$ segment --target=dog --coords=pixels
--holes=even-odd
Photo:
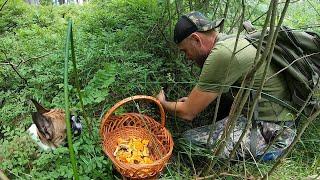
[[[40,149],[48,150],[52,150],[62,145],[65,145],[65,140],[67,136],[67,127],[65,119],[65,112],[60,109],[46,109],[35,100],[31,99],[32,102],[35,106],[37,111],[32,113],[32,119],[33,123],[28,130],[29,134],[30,134],[32,139],[42,148]],[[80,122],[80,117],[72,115],[70,117],[70,122],[73,136],[77,136],[80,135],[82,130],[82,126]]]

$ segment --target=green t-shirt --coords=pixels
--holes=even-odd
[[[251,45],[248,41],[243,38],[239,38],[237,49],[234,59],[231,61],[232,54],[235,44],[236,38],[231,38],[220,41],[221,36],[219,35],[217,42],[204,64],[197,86],[201,91],[215,92],[219,92],[221,87],[223,89],[223,93],[230,91],[230,86],[236,86],[240,87],[243,79],[246,73],[250,68],[253,65],[256,53],[256,48]],[[268,101],[267,99],[261,98],[258,104],[259,120],[270,121],[284,121],[293,120],[294,118],[293,114],[286,108],[273,102]],[[271,95],[285,101],[290,104],[290,95],[284,76],[278,75],[266,81],[266,82],[263,88],[263,92]],[[253,89],[258,89],[262,81],[263,72],[266,64],[265,62],[257,71],[256,74]],[[271,63],[267,75],[268,78],[279,70]],[[243,113],[245,114],[248,112],[245,106]],[[233,93],[237,88],[232,88]]]

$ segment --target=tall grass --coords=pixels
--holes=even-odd
[[[78,172],[77,163],[74,151],[72,139],[72,135],[70,121],[70,111],[69,106],[70,108],[69,101],[69,92],[68,87],[69,89],[68,82],[69,78],[68,77],[68,71],[69,51],[69,46],[71,42],[71,52],[72,58],[74,58],[75,60],[74,54],[75,56],[73,44],[72,27],[72,22],[73,21],[69,20],[68,25],[66,41],[65,49],[64,72],[64,83],[65,111],[66,115],[65,119],[67,127],[67,137],[69,150],[70,156],[70,160],[72,164],[73,174],[75,179],[78,180],[79,178]],[[76,63],[75,61],[72,62]]]

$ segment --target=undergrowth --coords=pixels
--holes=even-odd
[[[35,110],[29,101],[31,97],[40,101],[46,108],[64,108],[63,99],[63,49],[66,35],[67,21],[70,17],[73,21],[77,65],[81,91],[84,97],[85,110],[94,126],[91,137],[87,126],[85,126],[82,134],[73,141],[78,164],[80,179],[112,179],[119,178],[113,172],[113,167],[111,162],[102,151],[101,142],[98,132],[101,118],[106,110],[122,99],[136,94],[155,95],[163,87],[169,99],[176,99],[188,95],[195,83],[200,70],[185,62],[183,56],[179,55],[172,41],[171,17],[167,16],[166,1],[132,0],[113,0],[109,1],[95,0],[82,6],[72,5],[53,6],[51,5],[34,7],[26,4],[21,0],[8,1],[0,13],[0,150],[0,169],[4,171],[6,175],[13,179],[72,179],[72,170],[67,147],[61,147],[53,151],[42,151],[33,143],[26,131],[32,123],[30,112]],[[272,177],[276,179],[284,179],[309,176],[319,173],[320,160],[319,143],[319,120],[310,126],[298,145]],[[164,179],[186,179],[195,178],[200,167],[205,167],[208,160],[215,158],[206,149],[198,149],[192,151],[187,144],[180,146],[176,143],[174,154],[171,161],[160,177]],[[247,162],[234,162],[221,178],[245,178],[260,175],[259,171],[265,172],[272,167],[272,163],[259,163]],[[173,134],[174,138],[178,137],[184,130],[211,122],[213,114],[214,103],[192,123],[187,123],[168,114],[166,126]],[[305,4],[296,6],[297,13],[288,14],[287,24],[291,25],[304,26],[311,22],[307,15],[301,14],[307,9]],[[70,65],[69,71],[70,77],[69,87],[71,96],[72,111],[80,111],[79,101],[75,91],[75,76]],[[253,12],[253,16],[257,16],[263,12],[264,6],[260,5]],[[174,2],[169,2],[171,9],[175,9]],[[142,106],[143,108],[155,110],[155,107]],[[254,10],[254,3],[250,2],[248,6]],[[301,17],[298,25],[295,21]],[[314,11],[308,14],[314,15]],[[216,17],[222,16],[217,13]]]

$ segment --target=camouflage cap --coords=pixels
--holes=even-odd
[[[224,21],[224,19],[221,19],[216,21],[212,21],[210,20],[201,13],[196,11],[191,12],[191,13],[181,16],[177,23],[176,23],[174,31],[174,41],[177,45],[179,43],[187,37],[194,32],[202,32],[210,30],[220,26]]]

